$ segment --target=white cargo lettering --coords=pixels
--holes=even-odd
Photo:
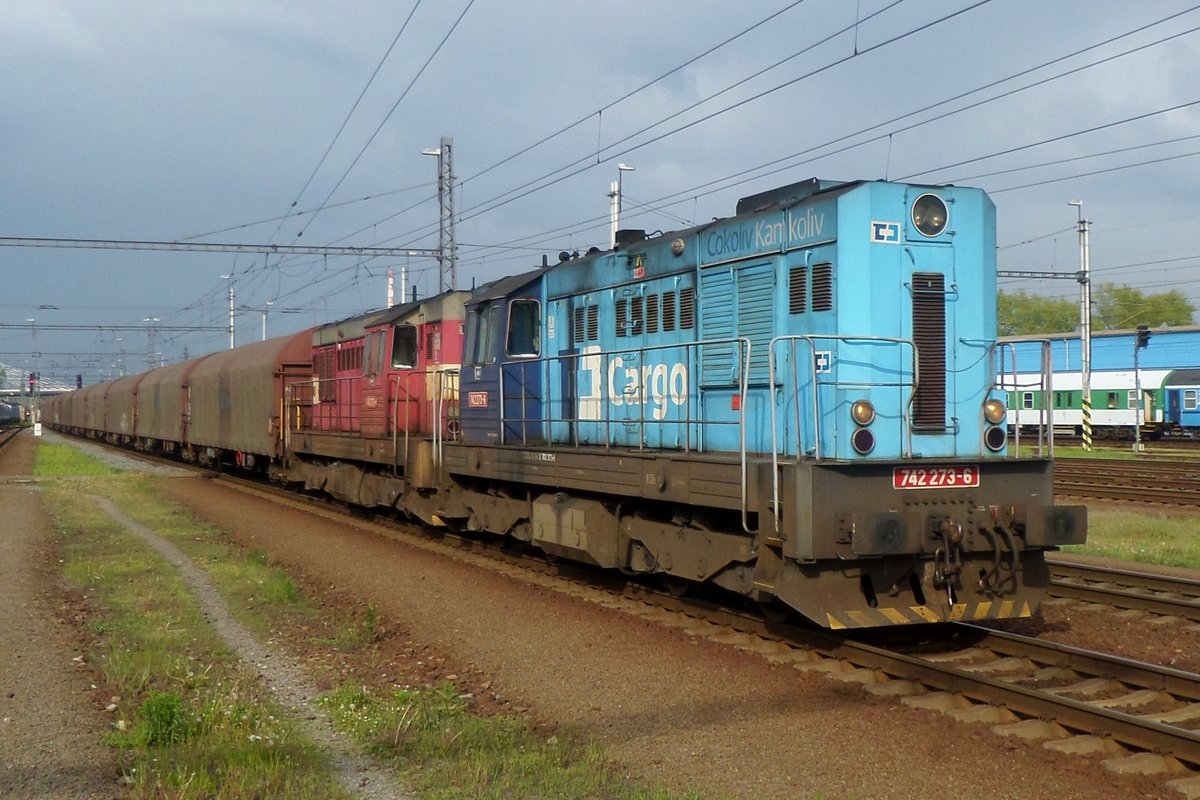
[[[656,421],[665,419],[670,405],[683,406],[688,397],[688,373],[686,365],[678,362],[670,365],[664,363],[627,366],[624,357],[614,356],[609,358],[606,372],[602,372],[602,357],[594,354],[598,351],[589,348],[581,360],[581,374],[590,376],[590,384],[580,376],[577,416],[582,420],[602,420],[600,388],[602,384],[606,398],[614,408],[624,406],[651,405],[651,416]]]

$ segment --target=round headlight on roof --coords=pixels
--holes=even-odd
[[[927,237],[936,237],[945,231],[948,221],[948,210],[944,201],[934,193],[924,194],[917,198],[912,207],[912,220],[914,225],[921,234]]]
[[[984,415],[986,420],[993,425],[998,424],[1004,420],[1006,416],[1006,409],[1003,402],[997,399],[991,399],[985,402],[983,409]]]

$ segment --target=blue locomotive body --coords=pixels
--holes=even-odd
[[[920,187],[876,182],[824,187],[815,181],[747,199],[738,217],[648,240],[636,234],[614,251],[573,259],[485,289],[470,302],[463,393],[477,404],[463,406],[467,440],[519,445],[533,442],[705,453],[738,452],[853,461],[913,458],[1004,458],[1004,441],[987,446],[983,405],[994,396],[991,351],[995,326],[994,209],[984,193],[974,189]],[[481,356],[470,348],[498,325],[503,337],[514,313],[503,310],[506,292],[543,311],[538,345]],[[932,237],[918,231],[909,210],[919,198],[934,195],[955,215]],[[856,423],[851,413],[855,402],[870,404],[872,420]]]
[[[1030,613],[1048,579],[1041,553],[1044,548],[1083,541],[1087,525],[1082,508],[1053,506],[1048,458],[1016,459],[1008,452],[1005,394],[997,385],[994,206],[981,190],[874,182],[835,184],[813,180],[742,199],[735,217],[648,239],[639,231],[622,231],[615,249],[578,256],[484,288],[467,302],[466,349],[461,379],[463,441],[447,446],[447,472],[465,487],[491,486],[483,503],[476,492],[439,509],[440,519],[461,518],[469,528],[513,534],[554,554],[607,566],[715,583],[766,602],[780,601],[833,628]]]

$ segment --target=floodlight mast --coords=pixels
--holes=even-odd
[[[619,229],[622,204],[622,177],[624,172],[634,171],[636,167],[622,163],[618,163],[618,179],[611,183],[609,195],[610,201],[610,247],[615,249],[618,229]]]
[[[422,154],[437,157],[438,161],[439,237],[439,246],[436,256],[440,266],[440,291],[456,289],[457,246],[455,228],[453,150],[453,137],[441,137],[439,147],[423,149]]]
[[[1077,279],[1081,287],[1080,304],[1081,354],[1081,375],[1083,448],[1086,452],[1092,450],[1091,396],[1090,392],[1091,374],[1091,299],[1090,272],[1090,221],[1084,218],[1082,210],[1083,200],[1069,201],[1067,205],[1077,207],[1080,256],[1080,269]]]

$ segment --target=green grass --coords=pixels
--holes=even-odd
[[[116,475],[119,471],[68,445],[50,444],[44,441],[39,441],[36,453],[36,459],[34,472],[35,476],[55,477]]]
[[[1064,552],[1101,556],[1144,563],[1200,569],[1200,517],[1193,515],[1174,515],[1145,510],[1131,511],[1089,508],[1088,544],[1063,548]]]
[[[88,600],[88,629],[96,638],[87,659],[96,671],[104,695],[113,697],[113,727],[104,740],[118,751],[129,798],[309,798],[346,797],[337,785],[327,755],[300,734],[250,668],[240,662],[214,633],[175,570],[147,545],[96,508],[87,494],[107,494],[135,506],[153,501],[146,479],[100,468],[84,456],[63,455],[55,446],[39,447],[38,468],[42,477],[94,475],[64,483],[47,481],[46,504],[55,516],[66,584]],[[198,543],[207,535],[199,526],[174,527],[171,538],[189,538]]]
[[[1200,454],[1193,448],[1174,446],[1170,443],[1146,443],[1144,452],[1140,454],[1133,451],[1133,442],[1107,442],[1095,444],[1091,451],[1084,450],[1082,446],[1056,446],[1054,452],[1056,458],[1091,458],[1109,460],[1134,460],[1144,458],[1158,459],[1167,458],[1183,460],[1195,460]],[[1023,442],[1022,454],[1028,455],[1032,452]]]
[[[567,736],[539,736],[521,720],[513,717],[481,718],[470,714],[465,700],[451,683],[435,689],[416,692],[405,690],[384,693],[349,685],[323,696],[321,703],[332,712],[338,724],[377,755],[403,763],[402,780],[425,800],[461,798],[611,798],[615,800],[667,800],[680,797],[699,798],[695,791],[683,796],[633,784],[611,768],[600,749]]]
[[[371,604],[360,619],[335,618],[308,600],[293,578],[273,564],[266,552],[241,550],[220,529],[198,522],[155,492],[153,479],[106,468],[70,447],[40,444],[38,463],[40,476],[86,476],[61,483],[47,481],[47,507],[54,511],[60,536],[67,583],[88,596],[94,612],[84,624],[97,642],[88,660],[101,670],[105,693],[118,698],[108,744],[120,748],[130,798],[341,798],[324,755],[299,735],[262,686],[220,642],[200,614],[182,581],[155,552],[94,507],[87,494],[106,495],[131,517],[171,541],[204,569],[240,621],[262,638],[298,627],[335,634],[309,643],[351,655],[378,646],[384,624]],[[675,795],[626,780],[615,770],[603,751],[568,735],[540,735],[521,717],[472,715],[468,702],[449,684],[438,689],[378,694],[363,688],[340,689],[322,700],[339,722],[372,752],[395,765],[404,783],[423,798],[588,798],[620,800],[667,800],[699,794]]]

